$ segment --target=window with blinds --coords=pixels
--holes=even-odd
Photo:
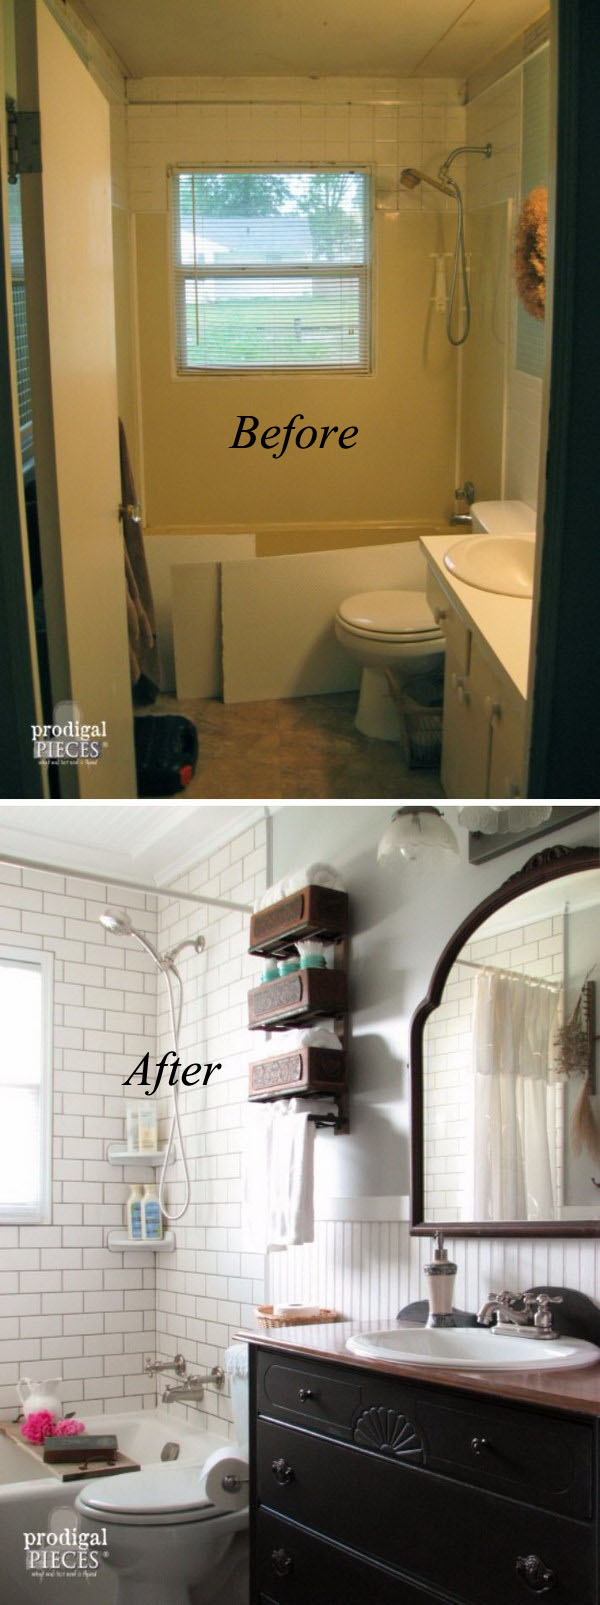
[[[366,372],[370,365],[370,183],[366,172],[329,170],[323,172],[177,171],[171,174],[177,368],[179,373],[268,369],[319,369]]]
[[[0,1222],[41,1222],[50,1219],[52,1078],[51,1071],[52,1011],[52,955],[2,947],[0,951],[0,1012],[3,1034],[3,1050],[0,1059]]]

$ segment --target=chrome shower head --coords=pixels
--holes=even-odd
[[[133,929],[128,915],[123,911],[116,913],[115,911],[107,909],[104,913],[99,916],[99,922],[109,931],[113,934],[118,934],[129,935],[133,934]]]
[[[404,168],[400,174],[400,183],[410,191],[423,182],[449,196],[454,196],[454,190],[451,181],[447,183],[440,179],[431,176],[415,168]]]

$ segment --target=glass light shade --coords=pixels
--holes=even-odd
[[[512,805],[503,807],[467,807],[460,810],[458,817],[459,823],[470,831],[488,835],[514,833],[536,828],[545,823],[551,815],[552,806]]]
[[[453,856],[459,854],[457,839],[437,808],[404,808],[397,811],[380,839],[377,852],[377,863],[398,867],[419,864],[428,869],[444,869],[450,865]]]

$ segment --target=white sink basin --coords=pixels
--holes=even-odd
[[[531,1371],[588,1366],[600,1360],[600,1349],[594,1344],[572,1338],[536,1339],[493,1333],[490,1329],[468,1328],[447,1328],[429,1329],[420,1327],[398,1327],[370,1333],[361,1333],[348,1339],[346,1346],[353,1353],[370,1358],[380,1358],[405,1363],[470,1370],[507,1370]]]
[[[535,548],[535,535],[524,533],[516,536],[500,536],[486,535],[466,537],[453,544],[444,555],[444,565],[457,578],[474,587],[499,594],[527,598],[532,597]]]

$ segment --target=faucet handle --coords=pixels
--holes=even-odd
[[[552,1296],[543,1292],[526,1301],[529,1307],[534,1309],[534,1327],[550,1334],[553,1330],[553,1320],[550,1305],[564,1303],[563,1296],[559,1295]]]

